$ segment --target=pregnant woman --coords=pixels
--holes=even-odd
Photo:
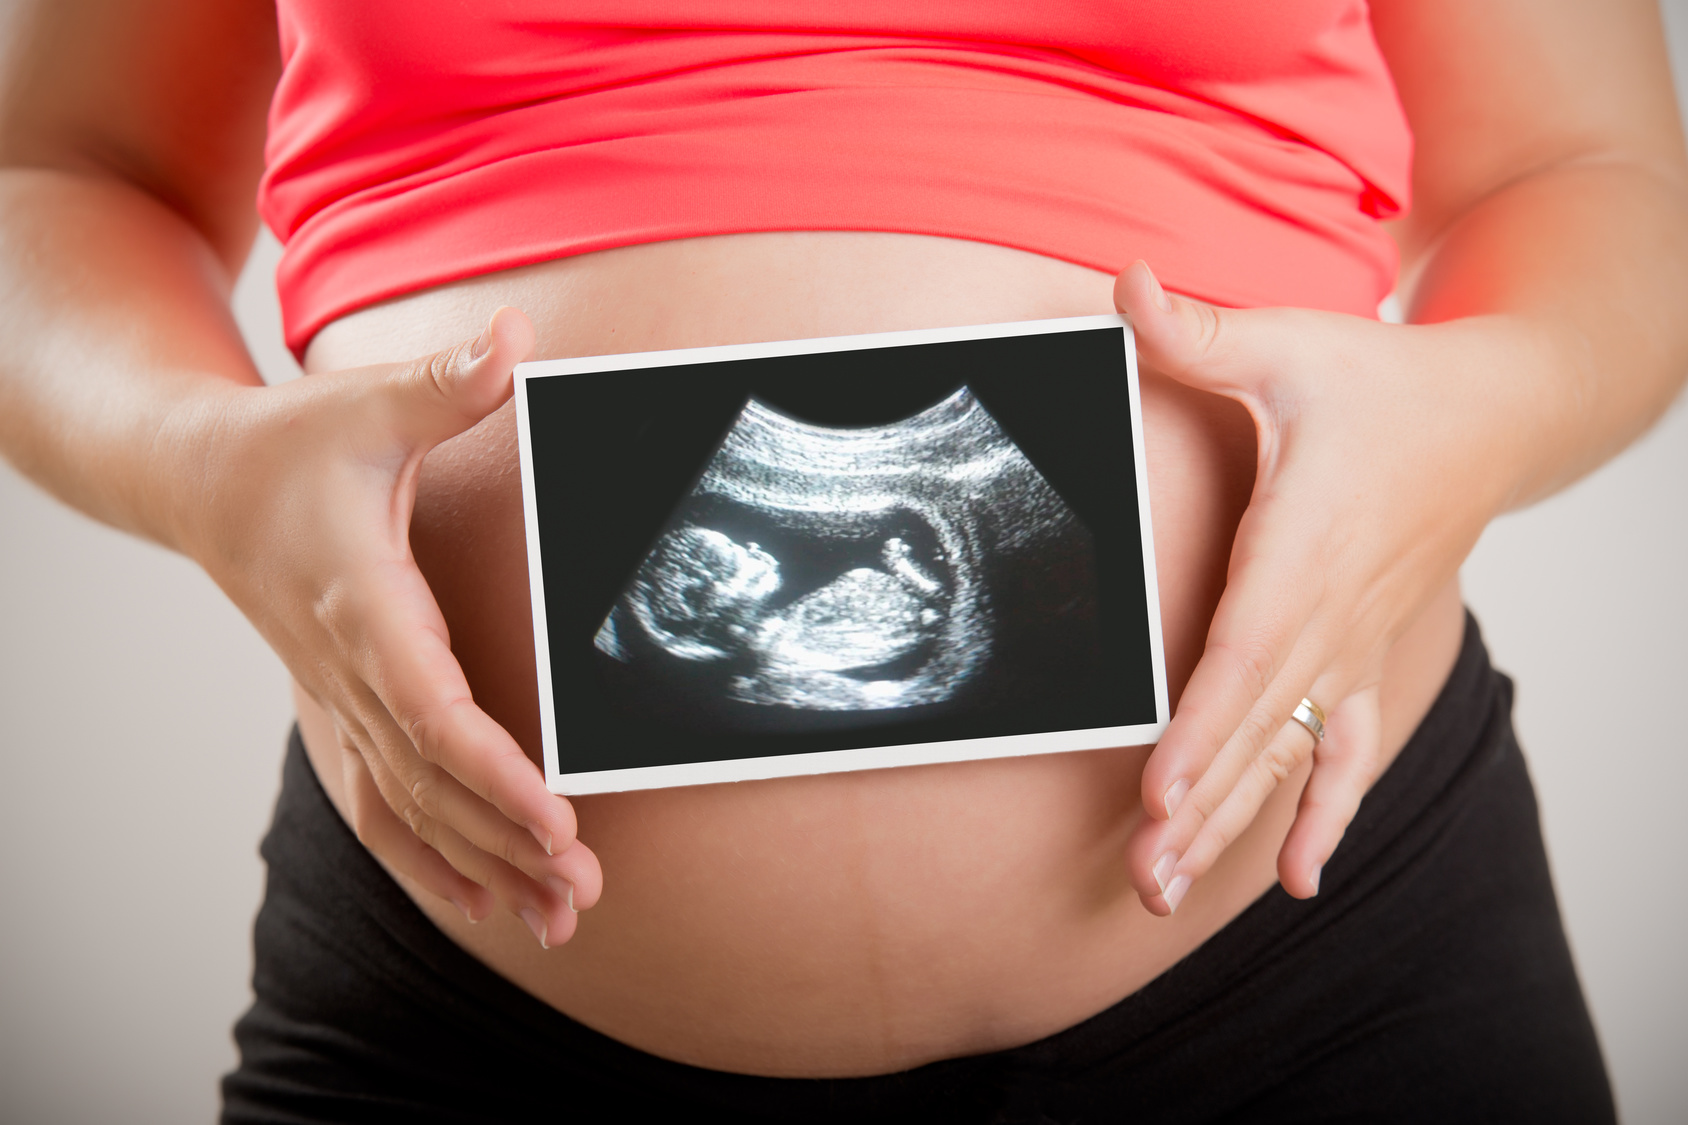
[[[1566,948],[1501,679],[1460,607],[1456,570],[1489,519],[1565,485],[1623,447],[1670,402],[1688,365],[1688,173],[1655,11],[1645,0],[1363,0],[996,3],[489,0],[476,5],[318,0],[54,0],[22,12],[0,131],[0,442],[10,460],[74,506],[196,558],[261,631],[296,676],[299,720],[270,837],[252,1009],[237,1028],[243,1062],[224,1084],[228,1121],[632,1119],[1072,1121],[1336,1118],[1599,1120],[1613,1113],[1597,1048]],[[1159,746],[562,800],[543,787],[510,373],[520,360],[1089,314],[1118,309],[1136,324],[1173,722]],[[252,197],[287,248],[279,278],[289,337],[310,376],[265,389],[231,321],[227,294],[254,236]],[[1375,317],[1393,289],[1408,325]]]

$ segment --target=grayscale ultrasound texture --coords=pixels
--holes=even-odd
[[[911,418],[877,427],[830,428],[797,421],[751,398],[600,628],[594,646],[619,662],[672,678],[675,662],[721,666],[719,678],[699,669],[724,697],[742,703],[817,712],[873,711],[948,702],[1002,658],[1003,617],[1053,607],[1092,631],[1095,626],[1095,566],[1090,532],[966,387]],[[1062,587],[1027,597],[1024,588],[1038,584],[1039,562],[1054,559],[1078,560],[1047,572],[1043,581]],[[1016,589],[1005,602],[1004,581]]]

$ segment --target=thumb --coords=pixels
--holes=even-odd
[[[496,310],[478,338],[403,365],[392,373],[387,384],[396,399],[395,426],[403,440],[414,448],[427,449],[472,427],[503,404],[512,392],[512,369],[531,353],[535,340],[535,329],[522,311],[506,305]]]
[[[1259,366],[1257,342],[1246,340],[1253,334],[1247,313],[1167,293],[1144,260],[1139,259],[1117,277],[1114,289],[1116,309],[1131,319],[1140,360],[1150,369],[1198,389],[1237,397],[1254,388],[1253,370]]]

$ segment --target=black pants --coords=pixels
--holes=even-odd
[[[1474,623],[1470,623],[1456,670],[1419,730],[1364,803],[1312,901],[1297,902],[1275,887],[1173,969],[1108,1010],[1058,1034],[1013,1050],[940,1062],[895,1075],[843,1080],[767,1079],[709,1071],[664,1061],[599,1035],[525,994],[471,958],[433,927],[356,841],[327,800],[294,733],[273,826],[262,848],[269,867],[266,899],[256,922],[255,1004],[235,1028],[242,1064],[224,1080],[224,1122],[855,1121],[966,1122],[1209,1122],[1214,1121],[1611,1122],[1611,1094],[1557,912],[1531,787],[1510,723],[1511,683],[1491,667]]]

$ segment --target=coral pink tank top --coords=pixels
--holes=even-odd
[[[1395,281],[1394,246],[1377,222],[1406,206],[1412,140],[1361,0],[357,0],[278,0],[284,69],[273,103],[259,210],[286,247],[278,277],[290,345],[300,350],[326,322],[374,301],[473,275],[621,245],[730,232],[808,229],[912,232],[1000,243],[1112,272],[1143,256],[1172,288],[1227,305],[1291,304],[1371,314]]]

